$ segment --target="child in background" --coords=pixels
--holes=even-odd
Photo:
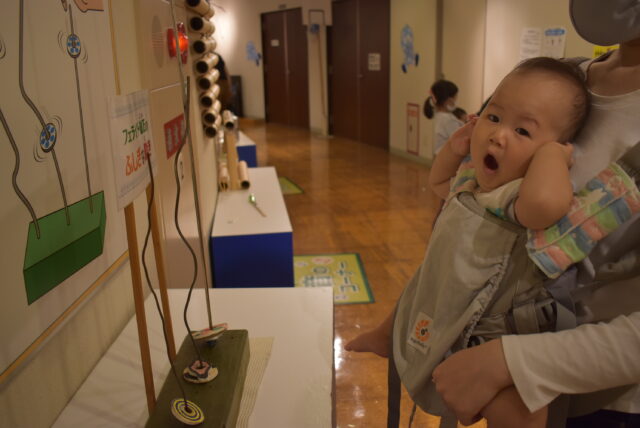
[[[434,120],[434,132],[433,153],[434,157],[441,149],[452,134],[465,123],[460,120],[452,113],[456,108],[456,101],[458,92],[458,88],[453,82],[445,80],[438,80],[430,87],[430,94],[424,104],[423,111],[426,117]]]

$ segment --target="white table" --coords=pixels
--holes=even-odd
[[[333,299],[331,287],[315,288],[279,288],[215,289],[210,291],[213,308],[213,323],[228,322],[231,329],[247,329],[250,337],[274,337],[272,351],[249,423],[250,427],[306,428],[313,427],[330,427],[332,422],[333,336]],[[58,418],[53,427],[90,427],[94,428],[143,427],[148,417],[135,318],[133,317]],[[156,395],[160,390],[170,367],[166,356],[160,321],[151,296],[145,301]],[[170,289],[169,293],[174,331],[178,347],[185,336],[186,330],[182,321],[182,312],[188,289]],[[207,319],[203,289],[193,290],[189,313],[189,321],[192,329],[206,327]]]

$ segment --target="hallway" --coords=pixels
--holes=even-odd
[[[256,142],[259,166],[275,166],[279,176],[285,176],[304,189],[304,194],[284,196],[293,229],[294,255],[355,252],[360,254],[375,300],[374,304],[335,305],[335,321],[334,355],[336,386],[336,414],[338,427],[386,427],[387,361],[372,354],[347,353],[342,349],[345,343],[359,333],[373,328],[391,311],[404,286],[423,258],[438,200],[428,186],[428,167],[394,156],[384,150],[343,138],[324,138],[312,136],[308,131],[246,120],[241,122],[241,129]],[[436,419],[418,411],[413,427],[434,427]],[[412,403],[404,394],[400,426],[407,426]]]

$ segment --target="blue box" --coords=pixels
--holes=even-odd
[[[252,168],[257,167],[257,157],[256,144],[248,137],[243,133],[239,131],[239,137],[236,146],[239,160],[247,162],[248,167]]]
[[[248,169],[251,188],[244,190],[227,191],[218,193],[218,200],[210,240],[210,253],[214,287],[219,288],[250,287],[294,287],[294,282],[292,229],[274,166]],[[266,213],[264,218],[255,207],[249,203],[249,196],[252,192],[256,196],[257,205]]]

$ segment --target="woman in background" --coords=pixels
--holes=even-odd
[[[456,108],[456,101],[458,92],[458,88],[453,82],[445,80],[437,80],[431,87],[431,93],[425,102],[423,110],[426,117],[435,121],[434,130],[434,139],[433,152],[434,156],[439,152],[451,135],[465,123],[459,119],[452,113]]]

